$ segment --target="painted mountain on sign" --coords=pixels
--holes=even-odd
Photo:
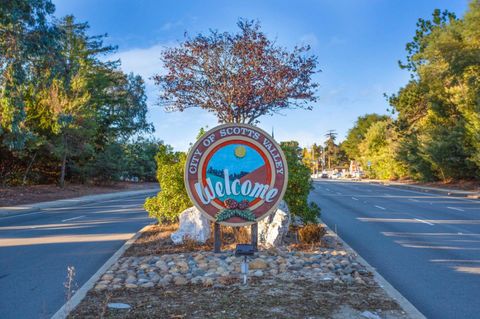
[[[241,184],[248,180],[252,181],[253,183],[258,182],[262,183],[266,183],[270,182],[266,180],[266,166],[264,165],[262,166],[250,173],[240,178],[240,182]]]

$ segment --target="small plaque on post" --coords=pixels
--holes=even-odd
[[[255,250],[253,245],[249,244],[237,244],[235,252],[236,257],[237,256],[249,256],[254,255]]]

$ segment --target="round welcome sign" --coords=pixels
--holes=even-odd
[[[258,221],[274,211],[284,194],[287,186],[288,178],[288,169],[284,154],[278,144],[266,133],[255,126],[240,124],[225,124],[217,127],[204,134],[194,145],[188,155],[185,172],[185,182],[187,191],[195,206],[211,220],[220,223],[233,226],[241,226]]]

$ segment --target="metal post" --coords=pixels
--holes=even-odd
[[[248,262],[247,257],[245,254],[243,262],[241,266],[241,271],[243,275],[243,284],[245,285],[247,284],[248,268]]]
[[[258,251],[258,223],[255,223],[251,225],[251,243],[254,249],[254,251]]]
[[[220,224],[215,222],[214,225],[214,253],[220,253],[221,251],[221,239]]]

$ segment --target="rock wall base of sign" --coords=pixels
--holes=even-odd
[[[176,244],[182,244],[185,238],[191,239],[201,243],[205,243],[209,239],[210,235],[210,223],[208,219],[195,207],[190,207],[182,212],[179,217],[179,227],[177,231],[171,234],[171,240]]]
[[[288,206],[286,202],[282,200],[278,206],[275,212],[271,214],[267,217],[262,220],[258,223],[258,236],[259,244],[266,247],[278,247],[283,245],[285,237],[288,232],[291,220],[291,215]]]

